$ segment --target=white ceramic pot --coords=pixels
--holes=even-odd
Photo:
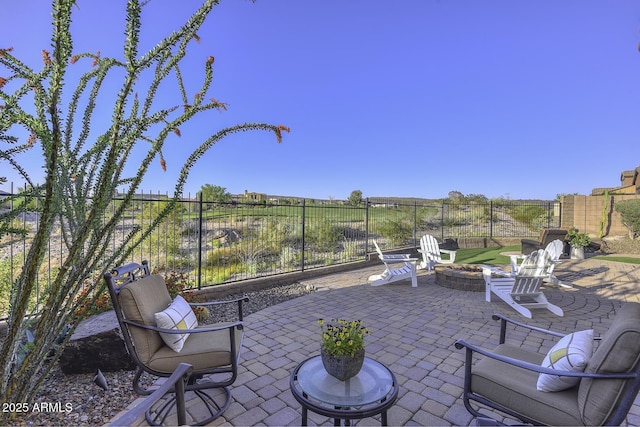
[[[577,246],[571,245],[571,250],[570,255],[571,259],[577,259],[581,260],[585,259],[584,252],[584,247],[582,246]]]

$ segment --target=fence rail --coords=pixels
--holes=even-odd
[[[188,276],[190,287],[199,287],[316,268],[365,259],[371,248],[371,240],[375,238],[383,249],[415,246],[423,234],[432,234],[440,239],[478,237],[490,239],[503,238],[524,238],[538,236],[540,228],[560,226],[560,204],[556,202],[492,201],[487,203],[423,202],[400,203],[396,201],[366,200],[356,206],[338,201],[282,201],[278,203],[208,202],[201,199],[183,198],[170,216],[135,249],[130,261],[148,260],[153,267],[182,272]],[[36,231],[39,207],[36,200],[32,211],[21,216],[19,225],[30,233],[24,238],[4,237],[0,240],[0,301],[8,301],[9,286],[19,274],[30,239]],[[167,202],[168,195],[141,194],[118,225],[118,235],[123,239],[138,225],[149,225],[157,211]],[[42,286],[46,286],[53,270],[61,264],[65,251],[64,240],[54,232],[50,237],[49,250],[41,271]],[[114,212],[121,201],[116,195],[112,202]],[[0,200],[0,211],[13,208]],[[6,311],[6,306],[0,306],[0,318]]]

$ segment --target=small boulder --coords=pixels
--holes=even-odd
[[[67,374],[88,373],[94,373],[98,369],[104,372],[111,372],[121,370],[133,370],[137,367],[127,351],[114,310],[112,310],[89,317],[79,324],[62,353],[59,360],[59,365],[62,371]]]

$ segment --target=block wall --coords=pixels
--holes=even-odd
[[[640,195],[609,195],[608,200],[604,195],[592,196],[586,196],[575,195],[561,197],[562,207],[561,226],[566,228],[574,226],[581,231],[586,232],[593,238],[597,238],[600,233],[600,229],[604,210],[604,224],[603,237],[612,236],[624,236],[628,235],[628,230],[622,223],[619,213],[615,212],[614,205],[617,201],[632,199],[640,199]]]

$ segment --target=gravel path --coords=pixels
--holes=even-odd
[[[120,412],[128,407],[139,396],[132,391],[132,384],[135,371],[104,372],[109,387],[106,392],[93,383],[94,374],[85,374],[65,375],[56,367],[39,392],[28,413],[21,414],[11,425],[28,426],[60,426],[64,425],[101,426],[106,424]],[[249,297],[249,302],[243,304],[243,312],[245,316],[270,306],[311,293],[312,289],[297,283],[290,285],[273,287],[244,294]],[[211,315],[204,323],[213,323],[219,321],[232,320],[237,317],[237,306],[233,304],[221,305],[227,308]],[[224,299],[233,299],[243,296],[239,294],[229,296]],[[154,380],[150,375],[146,380],[150,383]],[[45,410],[39,410],[45,403]],[[47,404],[54,404],[53,408]]]

